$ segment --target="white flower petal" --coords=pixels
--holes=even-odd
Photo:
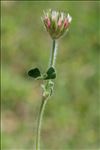
[[[61,20],[65,19],[64,18],[64,13],[62,11],[61,16]]]
[[[72,20],[72,18],[68,13],[67,18],[68,22],[70,23]]]
[[[57,15],[57,12],[56,11],[52,11],[52,19],[56,19]]]

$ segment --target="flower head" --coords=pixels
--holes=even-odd
[[[44,17],[43,15],[42,19],[47,30],[52,38],[53,39],[58,39],[60,37],[67,31],[72,19],[72,18],[69,14],[65,15],[67,14],[63,12],[59,12],[54,10],[49,9],[51,10],[49,10],[46,12],[44,12]]]

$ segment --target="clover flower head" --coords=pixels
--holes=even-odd
[[[43,21],[46,29],[49,33],[53,40],[54,39],[58,39],[60,37],[67,31],[70,24],[72,20],[72,17],[70,15],[63,12],[61,12],[49,9],[49,11],[48,9],[45,13],[44,11],[44,16],[42,18]]]

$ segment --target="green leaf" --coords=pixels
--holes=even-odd
[[[56,77],[56,73],[54,68],[52,67],[50,67],[47,71],[45,76],[44,74],[44,80],[51,79],[55,79]]]
[[[38,68],[34,68],[34,69],[29,70],[28,73],[29,76],[35,78],[37,78],[41,76],[40,70]]]
[[[51,74],[55,72],[55,69],[52,67],[50,67],[47,71],[48,76],[50,74]]]

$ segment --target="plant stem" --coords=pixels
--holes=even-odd
[[[36,143],[36,150],[40,150],[40,139],[41,125],[44,111],[46,103],[47,103],[49,96],[50,98],[50,93],[47,95],[42,97],[42,102],[40,108],[38,119],[37,128]],[[54,67],[55,65],[56,58],[57,48],[57,44],[55,40],[53,40],[51,52],[50,61],[49,67]],[[47,90],[49,85],[49,80],[48,79],[45,86]]]
[[[49,67],[54,67],[55,65],[56,58],[57,52],[57,42],[58,41],[54,40],[53,39],[52,44],[51,54]]]
[[[42,97],[42,102],[40,108],[39,117],[38,118],[38,122],[37,127],[38,125],[37,131],[36,144],[36,150],[39,150],[40,148],[40,136],[41,126],[43,115],[44,109],[47,102],[47,97],[45,100],[45,97]]]

